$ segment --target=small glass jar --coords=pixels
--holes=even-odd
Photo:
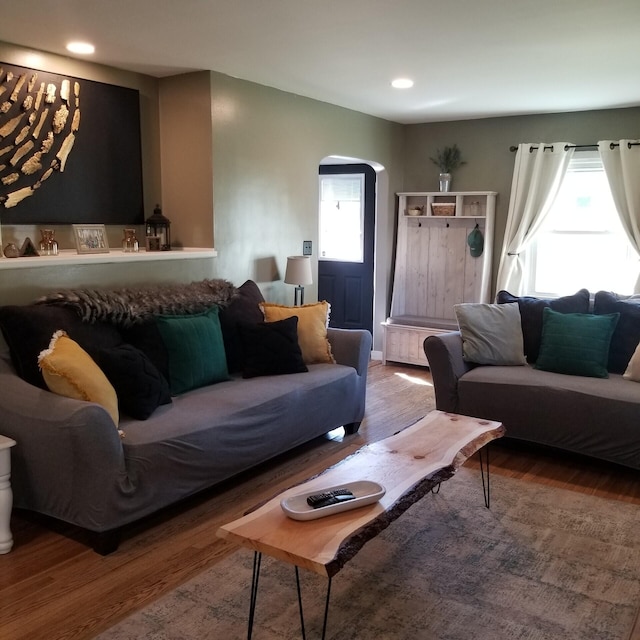
[[[122,248],[124,252],[139,252],[139,243],[137,238],[135,229],[128,228],[123,229],[124,235],[122,242]]]
[[[58,244],[55,238],[55,234],[54,230],[50,229],[41,229],[41,238],[39,246],[39,250],[41,255],[52,256],[58,255]]]

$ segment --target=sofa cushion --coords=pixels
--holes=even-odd
[[[335,363],[327,336],[327,328],[329,321],[330,306],[327,301],[291,307],[267,302],[260,304],[266,322],[278,321],[293,316],[298,316],[298,340],[305,364],[326,363]]]
[[[171,396],[168,382],[147,356],[131,344],[124,343],[113,348],[99,350],[95,355],[96,362],[113,386],[117,394],[119,411],[138,420],[145,420],[150,417],[157,407],[163,404],[171,403]]]
[[[169,363],[169,383],[172,395],[177,395],[193,389],[229,379],[222,335],[218,314],[218,307],[214,306],[204,313],[187,315],[161,315],[156,317],[157,325],[167,350]]]
[[[94,324],[84,323],[73,309],[62,306],[38,304],[19,306],[0,306],[0,327],[9,348],[12,362],[19,376],[26,381],[43,389],[48,389],[38,366],[38,356],[42,350],[47,348],[55,331],[62,330],[92,356],[97,349],[112,347],[123,342],[119,330],[107,323],[98,322]]]
[[[615,373],[624,373],[640,339],[640,298],[626,298],[610,292],[600,291],[595,294],[594,301],[594,314],[603,314],[619,313],[620,317],[611,340],[608,363],[608,371]]]
[[[526,361],[524,354],[523,339],[519,306],[515,303],[505,304],[463,303],[454,305],[454,310],[459,326],[463,342],[463,357],[465,361],[481,364],[496,365],[524,365]]]
[[[624,378],[630,380],[637,382],[640,382],[640,342],[635,350],[633,355],[629,362],[623,375]]]
[[[243,363],[242,340],[238,328],[238,324],[254,324],[264,322],[264,316],[259,304],[265,301],[256,283],[248,279],[244,284],[239,287],[236,294],[227,306],[220,309],[219,317],[224,341],[228,369],[231,374],[243,370]]]
[[[48,389],[54,393],[76,399],[97,403],[104,407],[111,417],[115,425],[119,424],[118,400],[115,390],[105,375],[87,352],[64,332],[60,330],[54,333],[47,349],[43,350],[38,357],[38,362]]]
[[[529,363],[535,363],[539,353],[543,322],[543,310],[547,307],[562,313],[588,313],[590,302],[588,289],[581,289],[576,294],[552,299],[546,299],[527,296],[517,297],[504,290],[497,293],[496,300],[499,304],[518,302],[520,311],[524,344],[524,352]]]
[[[618,313],[605,315],[583,314],[569,314],[556,312],[549,308],[545,308],[543,314],[543,329],[539,355],[535,367],[542,370],[572,375],[603,378],[608,378],[607,364],[611,339],[619,317]]]
[[[463,375],[458,382],[457,412],[502,422],[507,429],[507,437],[544,444],[622,464],[638,470],[640,463],[640,450],[638,446],[638,387],[618,374],[611,374],[607,379],[567,375],[539,370],[527,365],[523,367],[475,367]]]
[[[243,343],[244,363],[243,378],[251,378],[260,376],[288,374],[307,372],[308,369],[303,360],[297,333],[298,318],[293,316],[279,321],[243,325],[239,325],[240,333]]]

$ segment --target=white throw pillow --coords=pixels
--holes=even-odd
[[[632,381],[640,382],[640,345],[639,343],[633,354],[623,375],[623,377]]]
[[[520,312],[518,302],[504,304],[466,303],[454,305],[454,309],[463,341],[463,357],[465,361],[481,364],[496,365],[522,365],[526,364]]]

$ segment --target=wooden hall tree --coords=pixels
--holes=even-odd
[[[422,345],[428,335],[458,329],[453,306],[465,302],[491,302],[491,275],[496,192],[475,191],[471,192],[412,192],[398,193],[398,218],[395,269],[390,317],[383,324],[383,364],[388,360],[420,365],[428,365]],[[468,241],[469,234],[476,228],[481,232],[484,242],[482,254],[473,256]]]

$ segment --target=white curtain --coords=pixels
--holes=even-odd
[[[624,229],[634,249],[640,256],[640,140],[621,140],[619,141],[598,141],[598,147],[613,199]],[[640,276],[636,283],[634,293],[640,293]]]
[[[528,245],[538,232],[556,197],[574,151],[574,145],[563,142],[546,143],[520,144],[516,154],[508,214],[497,279],[497,291],[504,289],[515,295],[522,295],[524,282],[523,253]]]

